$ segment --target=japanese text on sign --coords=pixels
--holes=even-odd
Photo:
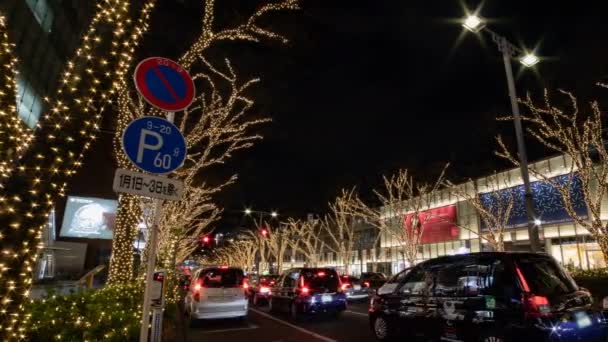
[[[183,188],[182,183],[178,180],[145,174],[121,169],[117,169],[114,180],[113,188],[115,192],[127,193],[149,197],[170,200],[180,200],[182,189]]]

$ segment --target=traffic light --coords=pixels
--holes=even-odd
[[[263,237],[267,237],[268,235],[268,230],[266,228],[262,228],[260,232],[261,233]]]
[[[208,235],[203,235],[203,236],[199,238],[199,240],[203,249],[210,249],[212,246],[212,237]]]

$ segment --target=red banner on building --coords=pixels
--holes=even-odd
[[[434,243],[446,241],[456,240],[459,238],[460,228],[456,225],[457,213],[456,204],[442,207],[435,208],[419,213],[419,222],[423,222],[423,230],[421,238],[421,243]],[[407,214],[405,220],[406,227],[410,229],[412,228],[412,222],[413,214]]]

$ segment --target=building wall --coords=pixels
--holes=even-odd
[[[552,255],[561,265],[576,267],[584,269],[606,267],[603,256],[597,244],[587,230],[571,221],[551,224],[541,224],[541,238],[547,253]],[[478,236],[481,228],[480,219],[473,206],[466,202],[460,200],[446,190],[437,194],[432,203],[431,209],[455,204],[457,208],[457,217],[456,222],[460,229],[457,239],[419,245],[418,262],[439,256],[470,252],[490,251],[490,245]],[[381,234],[379,248],[365,251],[361,261],[357,254],[348,272],[355,275],[361,272],[367,272],[376,270],[391,274],[399,271],[408,266],[399,253],[399,242],[387,234]],[[557,156],[530,165],[530,167],[542,172],[549,177],[554,177],[566,174],[570,171],[571,159],[565,156]],[[506,250],[529,250],[529,239],[527,227],[507,228],[504,238]],[[499,190],[521,185],[522,181],[519,169],[512,169],[497,174],[500,184]],[[335,267],[343,272],[338,257],[330,254],[321,259],[320,266]],[[476,180],[480,193],[496,190],[488,187],[485,178]],[[608,199],[604,198],[602,205],[602,218],[608,218]],[[471,182],[462,185],[468,191],[475,191]],[[540,181],[534,177],[531,177],[531,182]],[[377,253],[378,257],[373,259],[372,253]]]
[[[15,52],[19,60],[18,93],[16,100],[19,116],[30,128],[34,129],[45,109],[44,97],[50,95],[55,87],[62,68],[76,49],[81,33],[86,26],[90,19],[95,1],[71,0],[64,1],[58,0],[2,0],[0,4],[0,14],[6,16],[11,40],[15,45]]]

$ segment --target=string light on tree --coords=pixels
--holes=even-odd
[[[285,37],[258,26],[257,21],[269,13],[299,9],[298,0],[288,0],[262,6],[244,23],[235,27],[214,31],[215,23],[214,10],[215,0],[206,0],[201,26],[202,33],[178,61],[192,75],[199,93],[192,106],[181,114],[176,116],[176,124],[185,135],[188,145],[189,156],[183,167],[171,175],[184,181],[184,194],[180,201],[163,204],[163,214],[159,226],[159,261],[164,268],[173,269],[172,265],[185,259],[198,247],[197,237],[210,232],[210,224],[219,218],[222,211],[214,203],[212,197],[227,186],[235,182],[237,178],[233,176],[214,184],[202,182],[204,171],[213,166],[225,163],[236,152],[250,147],[262,137],[250,132],[258,126],[270,120],[264,119],[251,119],[248,115],[254,103],[246,94],[249,88],[258,82],[257,77],[244,82],[239,80],[229,60],[225,59],[223,67],[217,68],[203,56],[207,48],[222,41],[259,41],[263,39],[276,39],[285,43]],[[132,245],[137,227],[142,220],[139,200],[133,197],[121,196],[120,200],[112,252],[109,278],[111,282],[125,282],[131,280],[133,266]],[[131,167],[122,154],[118,138],[125,126],[135,118],[143,116],[160,116],[165,114],[145,104],[132,89],[129,83],[123,80],[119,91],[117,125],[114,151],[119,167],[126,168]],[[218,89],[229,89],[226,94]]]
[[[72,60],[67,63],[54,95],[45,99],[48,110],[42,117],[36,136],[44,139],[33,139],[17,160],[13,158],[11,170],[5,169],[0,192],[0,225],[11,228],[4,231],[0,244],[0,262],[3,266],[0,277],[0,340],[22,339],[29,325],[29,315],[24,314],[24,301],[32,282],[32,270],[37,258],[37,250],[41,245],[40,236],[48,215],[57,199],[64,197],[68,179],[75,174],[82,164],[86,152],[95,140],[102,113],[111,102],[115,78],[124,73],[123,67],[131,61],[133,50],[140,40],[155,1],[148,1],[142,6],[139,19],[131,20],[129,13],[129,1],[119,0],[102,0],[97,3],[96,12],[83,36]],[[3,69],[3,77],[14,82],[14,73],[8,69]],[[12,110],[7,115],[17,117],[16,111]],[[107,88],[107,93],[98,90]]]

